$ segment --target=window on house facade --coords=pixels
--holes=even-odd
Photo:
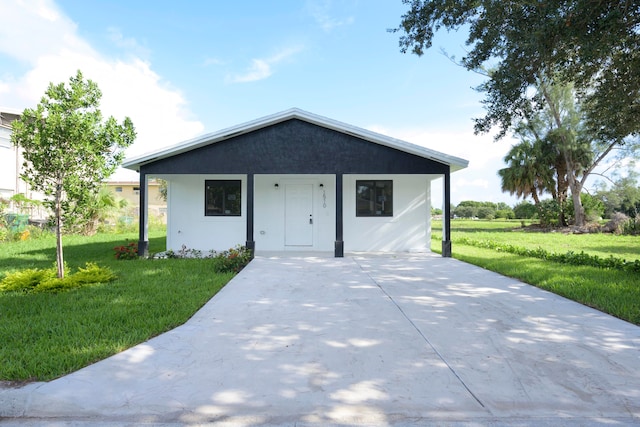
[[[392,180],[356,180],[356,216],[363,217],[374,217],[378,216],[387,217],[393,216],[393,184]]]
[[[205,180],[205,216],[241,216],[241,180]]]
[[[123,191],[122,187],[118,186],[119,187],[115,187],[115,192],[121,192]]]

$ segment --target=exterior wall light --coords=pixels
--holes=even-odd
[[[279,183],[275,183],[274,186],[275,189],[279,189]]]

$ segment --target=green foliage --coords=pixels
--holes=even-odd
[[[74,281],[80,284],[105,283],[113,281],[117,278],[114,272],[110,269],[106,267],[99,267],[96,263],[86,262],[85,268],[79,267],[76,273],[72,275]]]
[[[78,233],[89,236],[94,234],[103,226],[127,206],[127,201],[116,196],[106,185],[102,185],[97,192],[91,195],[83,206],[76,206],[71,216],[73,220],[64,224],[66,233]]]
[[[550,145],[530,135],[531,131],[528,126],[521,125],[516,128],[516,133],[520,139],[519,143],[514,145],[504,157],[507,167],[499,170],[498,174],[501,179],[501,187],[502,191],[521,198],[532,197],[538,204],[540,195],[547,193],[555,193],[555,186],[553,166],[557,163],[558,154],[551,150]]]
[[[454,240],[455,243],[489,249],[534,258],[565,264],[596,267],[606,269],[612,269],[640,273],[640,260],[627,261],[623,259],[610,256],[606,258],[588,254],[582,251],[578,253],[571,251],[561,254],[550,252],[540,247],[533,249],[485,240],[475,240],[468,238],[459,238]]]
[[[525,200],[519,203],[513,207],[513,212],[517,219],[532,219],[538,217],[538,210],[533,203],[531,203]]]
[[[495,215],[496,219],[515,219],[515,214],[513,209],[509,208],[510,209],[501,209],[496,211]]]
[[[163,179],[157,179],[159,186],[160,199],[165,202],[167,202],[168,192],[168,181]]]
[[[39,239],[49,237],[53,234],[47,229],[32,225],[28,225],[22,230],[16,229],[3,225],[3,221],[0,219],[0,242],[10,242]]]
[[[54,214],[57,238],[56,259],[59,278],[64,277],[62,243],[62,228],[64,223],[78,223],[79,213],[85,211],[105,178],[111,175],[122,161],[125,148],[132,144],[135,138],[135,132],[132,122],[128,117],[119,125],[112,116],[104,120],[98,106],[102,94],[97,85],[90,80],[85,81],[79,70],[75,77],[71,78],[67,87],[63,82],[57,85],[50,84],[36,109],[25,109],[19,118],[12,123],[11,143],[23,150],[24,161],[21,176],[34,190],[45,194],[45,203]]]
[[[604,203],[598,198],[586,193],[582,193],[580,197],[583,208],[585,212],[585,216],[587,221],[595,221],[600,219],[604,216],[605,208]],[[573,200],[569,200],[566,204],[567,218],[570,221],[574,220],[572,215],[571,215],[574,210],[573,204]]]
[[[562,253],[569,251],[581,251],[604,258],[614,255],[616,257],[629,260],[640,260],[640,251],[638,251],[638,240],[636,236],[628,236],[610,233],[572,233],[567,231],[558,231],[539,228],[537,219],[532,222],[516,220],[512,221],[505,221],[453,220],[451,224],[453,241],[461,236],[475,240],[488,240],[506,244],[516,244],[533,250],[541,247],[551,252]],[[442,222],[435,219],[432,223],[432,233],[433,239],[441,239],[438,228]],[[530,223],[533,227],[525,227]]]
[[[41,203],[40,201],[27,198],[24,194],[18,193],[13,195],[10,199],[14,204],[17,208],[20,213],[26,214],[30,214],[30,208],[40,205]]]
[[[242,270],[251,260],[252,255],[250,250],[243,246],[238,246],[217,254],[213,257],[217,261],[214,265],[214,271],[222,273],[232,272],[236,273]]]
[[[480,219],[484,219],[491,220],[495,218],[495,216],[496,212],[494,208],[490,207],[482,206],[484,207],[479,207],[477,210],[477,217]]]
[[[541,75],[557,73],[561,82],[574,82],[586,108],[586,125],[602,140],[619,140],[640,133],[640,34],[637,30],[640,23],[640,9],[634,1],[596,2],[588,0],[562,0],[554,2],[486,1],[444,0],[403,0],[410,9],[402,16],[400,26],[394,31],[403,31],[400,41],[401,51],[421,55],[431,46],[435,33],[442,28],[448,30],[469,29],[468,52],[460,63],[469,70],[479,71],[490,65],[489,79],[479,88],[486,93],[485,104],[487,111],[486,117],[476,120],[476,131],[485,132],[499,124],[502,136],[508,131],[515,119],[527,116],[545,102],[540,92],[531,97],[531,87]]]
[[[39,284],[47,281],[56,278],[56,268],[51,268],[49,269],[27,269],[8,274],[0,282],[0,291],[7,292],[29,292],[34,290]]]
[[[477,217],[477,208],[468,206],[462,206],[458,205],[453,211],[453,213],[455,217],[464,218],[473,218]]]
[[[219,252],[212,250],[205,255],[200,250],[187,248],[184,244],[178,252],[170,250],[161,255],[160,258],[168,258],[172,259],[187,258],[210,258],[214,259],[213,270],[219,273],[237,273],[243,269],[252,259],[252,254],[250,250],[243,246],[239,245],[234,248],[231,248],[225,251]]]
[[[115,255],[115,259],[122,260],[133,260],[139,258],[138,253],[138,246],[136,242],[130,242],[124,245],[114,247]]]
[[[507,204],[502,202],[498,203],[488,202],[466,201],[462,201],[456,207],[452,209],[452,213],[459,218],[474,218],[491,220],[497,218],[509,219],[514,217],[513,211]]]
[[[401,50],[421,55],[431,44],[435,34],[441,27],[451,31],[468,26],[470,50],[461,62],[467,69],[484,73],[488,78],[478,89],[485,92],[485,116],[476,120],[475,133],[485,133],[498,126],[497,140],[513,130],[531,150],[524,160],[519,153],[509,153],[508,167],[500,171],[503,190],[524,197],[531,196],[538,204],[538,195],[542,190],[552,192],[552,196],[562,207],[568,187],[574,197],[574,223],[581,226],[586,221],[579,197],[586,179],[604,158],[615,153],[621,157],[638,155],[640,128],[640,9],[635,1],[595,2],[588,0],[563,0],[554,2],[484,1],[444,0],[404,0],[410,10],[403,16],[398,30],[405,33],[400,39]],[[565,226],[564,210],[559,210],[558,222]],[[553,172],[556,176],[556,188],[552,190],[551,179]],[[596,40],[592,34],[602,34]]]
[[[605,216],[610,219],[615,212],[620,212],[630,217],[634,217],[640,213],[640,186],[637,181],[638,173],[632,172],[627,176],[619,179],[615,181],[610,189],[603,187],[596,192],[596,197],[603,202],[605,209]]]
[[[547,199],[540,202],[538,206],[538,214],[539,220],[541,225],[545,227],[557,227],[561,225],[559,221],[560,213],[560,205],[556,200],[552,199]]]
[[[112,270],[106,267],[99,267],[98,264],[87,262],[84,269],[80,267],[76,273],[68,275],[63,278],[58,278],[56,267],[45,269],[28,269],[9,273],[0,283],[0,291],[7,292],[59,292],[77,288],[85,285],[99,283],[105,283],[113,281],[116,277]]]
[[[640,213],[634,218],[629,218],[628,220],[621,224],[620,230],[620,234],[627,235],[640,235]]]

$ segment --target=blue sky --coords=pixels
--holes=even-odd
[[[170,1],[0,0],[0,108],[15,110],[36,106],[48,83],[67,81],[79,68],[103,90],[102,112],[120,119],[130,115],[138,131],[138,138],[128,155],[139,155],[204,133],[211,132],[294,107],[470,160],[469,168],[452,175],[452,203],[469,200],[504,201],[512,205],[517,200],[501,192],[496,170],[504,166],[502,160],[512,141],[493,142],[492,135],[474,136],[472,119],[483,115],[482,95],[473,90],[483,78],[454,64],[440,52],[441,48],[458,57],[463,55],[466,33],[445,33],[437,35],[433,48],[422,57],[399,53],[398,35],[385,31],[397,26],[406,8],[400,0],[352,0],[202,1],[180,2]],[[119,171],[118,177],[131,177]]]

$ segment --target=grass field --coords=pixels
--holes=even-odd
[[[478,240],[490,240],[502,243],[507,243],[534,249],[540,247],[552,252],[564,253],[568,251],[583,252],[604,257],[615,256],[630,260],[640,259],[640,236],[619,236],[607,233],[579,234],[565,234],[561,232],[534,232],[528,227],[522,228],[520,220],[496,220],[490,221],[452,220],[452,242],[461,237],[466,237]],[[441,239],[441,223],[437,221],[434,225],[434,238]],[[530,226],[530,221],[525,224]]]
[[[212,259],[114,260],[114,246],[136,239],[136,234],[103,234],[91,237],[69,236],[64,239],[66,261],[70,269],[84,265],[88,260],[110,268],[119,276],[116,281],[59,293],[38,293],[0,292],[0,381],[50,380],[105,358],[182,324],[189,318],[232,278],[232,273],[222,274],[212,272]],[[55,238],[50,237],[42,239],[0,244],[0,279],[8,272],[28,268],[50,268],[55,260]],[[150,250],[157,252],[165,249],[164,231],[150,233]]]
[[[640,325],[640,273],[578,265],[571,265],[534,258],[526,257],[484,248],[464,244],[465,238],[477,241],[489,241],[534,249],[541,248],[547,251],[561,254],[569,252],[579,253],[583,252],[603,258],[616,257],[631,261],[640,259],[640,236],[618,236],[607,234],[564,234],[560,232],[533,232],[526,228],[522,228],[519,221],[487,221],[453,220],[451,227],[451,238],[454,257],[496,272],[515,278],[574,300],[630,322]],[[441,248],[441,223],[435,222],[431,249],[438,252]]]

